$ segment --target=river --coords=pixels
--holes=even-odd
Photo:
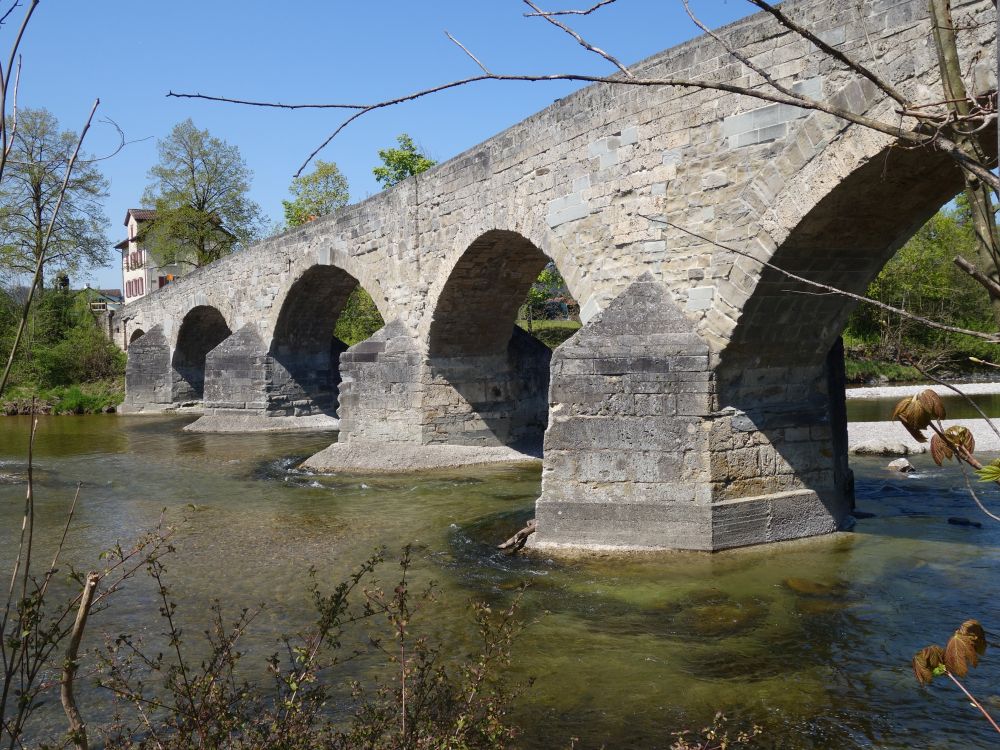
[[[1000,610],[993,587],[1000,571],[1000,527],[981,516],[966,495],[956,467],[936,468],[925,455],[910,458],[919,472],[907,478],[883,470],[886,459],[854,459],[859,509],[875,516],[859,520],[854,532],[787,545],[710,555],[680,553],[628,558],[599,555],[572,561],[502,556],[492,548],[530,517],[541,479],[538,467],[479,468],[413,476],[315,476],[294,470],[295,463],[335,439],[329,434],[211,435],[181,432],[188,418],[102,416],[42,418],[37,443],[39,534],[55,535],[78,480],[85,485],[67,556],[80,567],[92,566],[99,550],[153,525],[162,510],[178,528],[168,574],[189,633],[200,631],[210,602],[218,598],[229,611],[266,602],[245,646],[250,667],[277,649],[276,636],[308,625],[307,569],[314,566],[322,583],[337,581],[375,548],[414,545],[418,581],[437,580],[439,601],[419,614],[417,624],[462,651],[474,636],[469,601],[505,602],[526,582],[523,614],[530,624],[515,645],[512,680],[536,679],[516,705],[515,718],[526,730],[519,745],[526,748],[566,747],[575,735],[579,748],[669,748],[672,730],[705,725],[720,708],[737,723],[762,723],[770,746],[782,748],[996,748],[996,735],[948,683],[919,688],[908,661],[924,644],[943,643],[963,620],[973,616],[1000,631]],[[0,568],[7,571],[23,501],[27,418],[5,418],[0,435]],[[86,646],[96,649],[102,632],[160,633],[151,583],[139,577],[119,592],[111,608],[93,617]],[[981,698],[999,702],[1000,657],[990,651],[966,682]],[[100,716],[107,698],[86,685],[83,698],[85,716]],[[950,515],[983,521],[982,528],[947,524]],[[364,676],[366,666],[354,665],[344,676]],[[1000,507],[1000,493],[989,489],[987,500]],[[395,566],[387,564],[381,578],[390,580]]]

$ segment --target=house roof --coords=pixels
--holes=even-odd
[[[130,215],[134,217],[138,222],[154,219],[156,215],[156,211],[152,209],[134,208],[128,208],[123,224],[128,225]]]
[[[106,297],[114,299],[120,302],[123,297],[121,290],[116,288],[117,289],[97,289],[98,293]]]

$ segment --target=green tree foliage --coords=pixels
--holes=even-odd
[[[292,200],[282,201],[287,227],[295,227],[320,216],[328,214],[348,203],[349,199],[348,182],[334,162],[316,161],[316,168],[310,173],[293,179],[290,188]]]
[[[368,338],[383,327],[385,323],[370,295],[359,285],[351,294],[335,326],[334,335],[343,342],[351,346]]]
[[[87,291],[76,292],[51,290],[42,294],[33,306],[21,355],[16,364],[11,385],[36,390],[93,382],[120,377],[124,374],[125,356],[102,332],[89,307],[90,297]],[[10,293],[0,293],[0,348],[9,348],[21,311]]]
[[[959,200],[958,208],[942,210],[928,221],[885,267],[868,289],[867,296],[924,317],[955,326],[984,331],[996,330],[987,293],[980,285],[954,265],[953,258],[958,254],[975,254],[976,240],[968,212]],[[937,330],[868,305],[860,305],[851,316],[845,331],[845,341],[852,357],[900,363],[910,359],[925,367],[961,367],[969,355],[996,361],[1000,348],[978,340]]]
[[[175,125],[168,137],[158,142],[159,162],[149,172],[150,181],[143,196],[144,203],[155,208],[156,216],[147,229],[145,246],[162,265],[177,262],[200,267],[254,241],[262,231],[263,215],[259,206],[248,197],[252,174],[237,148],[199,128],[189,119]]]
[[[0,268],[11,274],[32,274],[43,249],[44,237],[53,215],[68,163],[76,146],[77,134],[60,130],[56,118],[46,109],[20,109],[15,124],[12,119],[7,126],[14,137],[0,196]],[[77,160],[46,253],[45,267],[73,272],[84,267],[104,265],[108,258],[108,243],[103,229],[107,222],[103,209],[103,200],[108,196],[108,183],[94,162],[82,158]]]
[[[411,176],[421,174],[437,163],[428,157],[419,150],[409,135],[404,133],[397,136],[398,148],[379,149],[378,155],[384,164],[373,169],[373,173],[379,183],[385,188],[391,187]]]

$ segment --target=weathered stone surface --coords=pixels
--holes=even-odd
[[[961,175],[940,151],[893,148],[887,137],[824,114],[710,90],[600,85],[584,88],[459,156],[378,195],[219,261],[127,307],[126,330],[161,328],[175,400],[198,398],[206,354],[232,332],[252,327],[262,346],[229,366],[246,375],[232,394],[217,392],[212,403],[253,411],[263,407],[246,386],[274,358],[263,392],[282,395],[281,414],[331,410],[335,374],[327,337],[349,291],[358,283],[370,293],[389,326],[341,355],[340,412],[345,441],[505,445],[531,434],[541,414],[544,357],[511,331],[518,305],[548,258],[555,261],[581,307],[582,330],[551,358],[549,423],[537,538],[544,544],[716,548],[830,531],[842,521],[852,501],[836,357],[829,357],[851,308],[842,298],[790,280],[776,267],[859,294],[912,232],[961,187]],[[785,12],[884,76],[913,101],[940,99],[925,0],[882,0],[856,7],[825,0],[785,0]],[[766,15],[756,15],[720,30],[730,43],[782,83],[855,112],[896,122],[895,103]],[[748,84],[745,71],[711,38],[701,38],[650,58],[632,68],[637,76],[705,78]],[[992,66],[976,64],[995,39],[995,9],[989,0],[962,0],[961,59],[982,94],[996,87]],[[127,402],[133,410],[165,405],[160,374],[139,375],[145,366],[162,368],[162,356],[138,345],[131,347]]]
[[[131,343],[126,368],[126,396],[120,408],[121,413],[136,413],[146,411],[160,411],[173,406],[172,375],[170,364],[170,348],[161,326],[157,325]]]

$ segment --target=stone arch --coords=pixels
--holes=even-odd
[[[427,337],[427,374],[425,384],[425,442],[443,442],[488,445],[516,445],[538,450],[547,421],[549,366],[551,354],[547,347],[515,325],[517,313],[530,288],[550,259],[540,248],[517,231],[494,229],[484,232],[469,243],[453,265],[437,295]]]
[[[334,336],[334,328],[353,291],[360,286],[358,279],[343,269],[333,265],[317,264],[305,269],[289,288],[280,306],[268,353],[274,362],[271,399],[281,401],[292,414],[321,412],[332,415],[336,412],[338,386],[340,382],[339,357],[349,346]],[[300,407],[291,407],[298,402]]]
[[[860,295],[897,251],[941,206],[962,189],[962,175],[952,160],[940,152],[927,149],[906,149],[887,147],[870,159],[865,159],[811,207],[775,248],[768,262],[793,274]],[[743,284],[751,289],[721,359],[743,366],[772,362],[792,364],[821,361],[841,332],[854,303],[840,295],[818,293],[816,288],[790,279],[773,268],[763,267],[756,279],[737,269]]]
[[[848,465],[846,408],[844,400],[843,352],[838,339],[855,302],[791,279],[774,269],[742,261],[734,265],[735,284],[746,292],[737,321],[717,360],[716,379],[718,415],[712,426],[713,444],[720,451],[712,464],[713,498],[726,501],[778,492],[811,492],[821,503],[812,515],[842,519],[853,501],[853,479]],[[829,146],[812,171],[832,162],[840,167],[794,221],[781,222],[773,216],[770,228],[756,239],[756,252],[775,266],[808,279],[861,295],[882,268],[927,219],[962,188],[962,174],[946,154],[930,149],[904,149],[880,144],[869,133],[857,132]],[[775,195],[774,206],[802,206],[800,179],[795,178]],[[985,138],[995,144],[995,133]]]
[[[173,401],[178,402],[201,400],[204,393],[205,367],[207,354],[232,334],[231,330],[226,320],[217,308],[207,305],[199,305],[186,312],[178,331],[171,362],[173,373]]]
[[[145,334],[145,331],[141,328],[136,328],[129,337],[128,341],[129,345],[131,345]]]

